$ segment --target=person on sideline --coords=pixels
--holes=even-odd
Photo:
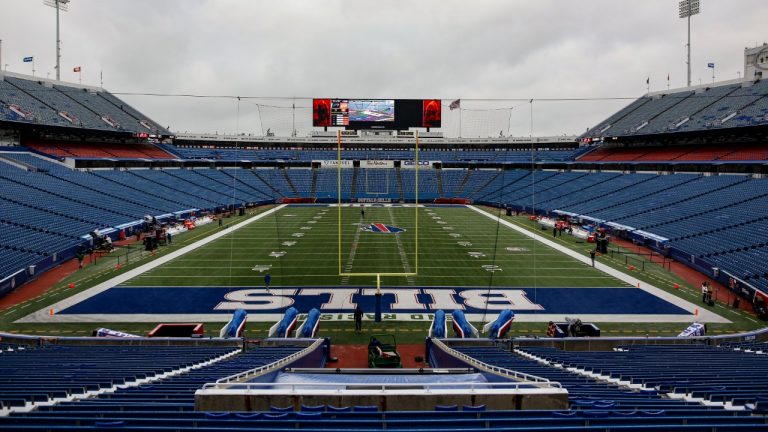
[[[358,305],[357,304],[354,314],[355,329],[356,333],[361,333],[362,331],[362,324],[363,312],[360,306]]]
[[[557,327],[554,323],[553,321],[549,321],[546,333],[546,336],[552,338],[556,337],[557,333]]]

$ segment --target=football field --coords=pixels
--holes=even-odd
[[[347,320],[358,303],[368,314],[375,310],[377,274],[381,275],[382,312],[385,321],[429,320],[436,309],[463,310],[472,321],[488,321],[504,309],[512,309],[521,321],[561,320],[569,315],[600,322],[692,322],[695,305],[652,287],[639,288],[621,274],[592,267],[588,261],[547,244],[546,233],[533,240],[529,231],[519,230],[485,210],[462,206],[342,205],[291,205],[278,207],[172,253],[162,260],[151,262],[22,318],[19,322],[96,322],[225,321],[235,309],[246,309],[251,321],[274,321],[289,307],[296,307],[301,314],[318,307],[326,320]],[[716,314],[704,312],[710,322],[728,322]],[[268,290],[265,283],[267,273],[271,282]]]

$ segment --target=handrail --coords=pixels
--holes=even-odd
[[[223,389],[238,390],[259,390],[259,395],[271,391],[278,393],[284,393],[287,389],[292,393],[302,390],[306,390],[314,388],[318,390],[330,390],[338,392],[345,391],[373,391],[382,392],[402,390],[410,391],[417,390],[427,391],[444,389],[449,390],[468,390],[472,391],[481,390],[492,390],[496,388],[511,388],[518,390],[535,385],[530,381],[508,381],[504,382],[489,382],[413,383],[377,383],[373,382],[355,383],[329,383],[279,382],[258,382],[238,383],[236,387],[225,386],[224,383],[206,383],[201,390]],[[535,388],[541,388],[543,384],[549,384],[543,387],[556,388],[562,388],[561,383],[553,382],[536,383]]]
[[[3,283],[12,278],[17,276],[19,274],[24,272],[25,270],[25,268],[23,268],[18,270],[4,278],[0,280],[0,283]]]
[[[307,355],[319,346],[323,344],[324,339],[318,339],[309,346],[302,350],[274,362],[232,375],[220,379],[213,383],[205,384],[210,385],[228,384],[252,377],[266,371],[296,360]]]
[[[528,382],[532,382],[544,384],[555,387],[562,387],[562,385],[558,382],[537,376],[504,368],[485,363],[451,348],[441,341],[437,339],[431,339],[432,343],[433,343],[451,355],[465,361],[478,367],[486,369],[498,374],[516,379],[521,379]]]

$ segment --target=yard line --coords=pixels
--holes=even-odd
[[[237,230],[283,209],[287,205],[283,204],[272,208],[246,220],[224,229],[186,246],[164,255],[154,260],[109,279],[94,286],[46,307],[20,319],[15,322],[44,322],[48,320],[49,309],[61,310],[85,300],[97,294],[124,283],[136,277],[140,277],[145,273],[223,237]]]
[[[403,266],[403,270],[407,273],[412,273],[411,267],[404,249],[400,235],[394,234],[396,240],[401,262]],[[391,222],[393,226],[397,226],[397,224],[391,206],[388,211]],[[411,276],[406,277],[407,284],[411,286],[415,285],[415,279]],[[418,253],[418,251],[415,252]]]
[[[359,227],[356,229],[354,237],[351,245],[349,254],[347,260],[345,264],[344,272],[349,274],[352,270],[355,257],[360,240],[360,236],[362,229]],[[343,276],[341,279],[341,285],[348,285],[350,276]],[[360,224],[364,222],[361,214],[361,216],[358,223]]]
[[[682,298],[670,293],[621,271],[613,268],[603,263],[597,262],[594,267],[618,280],[636,287],[687,311],[692,314],[697,313],[699,320],[703,320],[707,322],[726,322],[730,323],[730,321],[713,312],[703,309],[699,309],[698,305],[687,301]],[[471,210],[535,240],[585,264],[590,265],[589,258],[578,252],[557,243],[547,238],[537,231],[530,231],[504,219],[500,216],[492,214],[477,207],[473,206],[466,206]]]

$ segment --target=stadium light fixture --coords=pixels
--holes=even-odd
[[[687,86],[690,88],[691,84],[691,21],[690,20],[692,16],[700,13],[700,0],[683,0],[679,2],[679,17],[687,19],[687,54]]]
[[[68,4],[71,0],[43,0],[43,4],[47,6],[53,7],[56,11],[56,67],[55,65],[56,73],[56,80],[60,82],[60,66],[61,52],[60,47],[61,43],[60,36],[60,20],[59,16],[61,11],[68,11]]]

